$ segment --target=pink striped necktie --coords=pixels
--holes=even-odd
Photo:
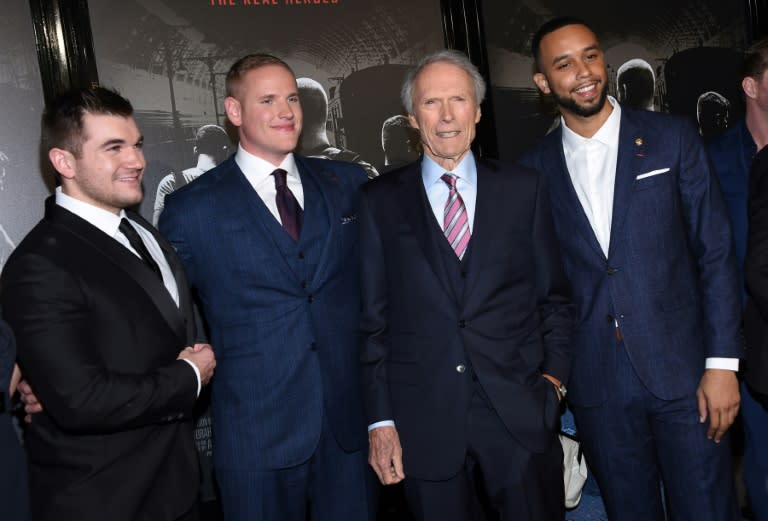
[[[445,205],[444,216],[444,225],[443,227],[446,238],[459,259],[461,259],[466,251],[470,239],[471,233],[469,227],[468,215],[462,198],[456,188],[457,176],[451,173],[445,173],[440,177],[449,187],[449,195]]]

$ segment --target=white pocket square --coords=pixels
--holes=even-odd
[[[636,176],[636,180],[641,180],[650,177],[666,173],[670,171],[670,168],[663,168],[661,169],[653,170]]]

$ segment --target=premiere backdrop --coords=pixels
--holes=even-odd
[[[482,20],[473,19],[474,0],[215,0],[88,0],[87,4],[99,83],[116,88],[134,103],[137,121],[146,138],[145,200],[140,209],[147,218],[154,219],[164,194],[205,171],[218,159],[212,149],[232,154],[235,145],[223,111],[224,75],[234,60],[248,53],[267,52],[285,59],[300,79],[305,119],[301,153],[360,162],[372,176],[417,153],[407,132],[388,135],[389,154],[386,159],[382,141],[382,123],[401,112],[399,88],[407,68],[426,53],[443,47],[447,40],[455,47],[470,47],[476,63],[486,47],[491,80],[491,98],[496,127],[477,139],[495,141],[503,159],[513,159],[558,121],[552,107],[541,100],[531,81],[532,65],[528,43],[535,28],[550,17],[571,13],[572,4],[563,0],[480,0]],[[696,119],[704,136],[714,135],[732,123],[743,113],[738,77],[739,53],[746,45],[745,1],[712,0],[649,0],[623,15],[608,0],[593,0],[579,4],[577,15],[595,27],[608,58],[611,94],[650,109],[684,113]],[[0,27],[0,269],[11,251],[43,214],[43,201],[52,190],[52,178],[39,149],[39,122],[43,104],[43,92],[30,7],[27,1],[6,2]],[[204,466],[211,460],[210,417],[205,412],[199,417],[196,438]],[[568,519],[604,519],[598,499],[569,514]],[[88,69],[82,48],[67,57],[81,69]],[[51,5],[80,9],[86,1],[50,0]],[[38,34],[40,49],[59,46],[66,38],[51,42]],[[213,490],[208,473],[204,499],[212,498]],[[479,25],[484,27],[485,42],[474,41]],[[47,72],[46,85],[58,84]],[[197,154],[210,151],[207,163]],[[50,18],[57,21],[58,11],[51,9]]]
[[[596,31],[607,59],[609,78],[609,93],[626,103],[654,110],[685,114],[696,120],[705,139],[716,135],[743,114],[739,72],[742,50],[746,47],[747,31],[745,6],[742,2],[715,0],[649,0],[620,11],[613,0],[594,0],[578,4],[578,10],[568,0],[522,0],[506,2],[484,0],[482,7],[500,154],[503,159],[513,159],[552,128],[556,115],[552,105],[541,99],[532,81],[533,61],[529,50],[532,33],[545,21],[556,16],[570,15],[582,19]]]
[[[301,153],[364,162],[371,177],[385,166],[381,135],[384,120],[401,113],[398,90],[408,66],[427,52],[444,47],[439,0],[413,2],[406,0],[375,2],[360,0],[122,0],[89,0],[89,8],[100,84],[115,86],[135,104],[138,123],[146,137],[146,156],[152,161],[145,176],[145,200],[141,208],[143,215],[151,218],[157,198],[157,187],[163,178],[196,165],[193,149],[195,133],[201,126],[213,124],[225,127],[224,100],[224,77],[232,62],[246,54],[264,51],[286,60],[300,79],[305,136],[320,125],[324,132],[310,141],[302,139]]]

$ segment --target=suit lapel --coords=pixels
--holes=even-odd
[[[435,226],[433,213],[429,204],[423,184],[419,160],[400,173],[400,194],[398,199],[404,217],[413,230],[419,245],[428,263],[448,295],[455,300],[456,296],[453,291],[439,248],[435,241],[431,229]]]
[[[270,227],[279,227],[280,225],[237,165],[233,158],[231,158],[230,172],[223,177],[221,185],[222,195],[227,201],[231,201],[231,207],[236,208],[238,212],[237,217],[248,230],[248,236],[255,235],[259,237],[258,243],[262,249],[270,249],[278,254],[269,257],[274,260],[274,267],[284,272],[289,279],[299,282],[297,275],[291,268],[277,243],[275,234],[270,231]]]
[[[642,130],[635,125],[627,110],[623,109],[619,137],[619,145],[614,185],[614,191],[609,252],[609,257],[613,255],[620,242],[621,233],[630,204],[635,182],[635,175],[642,170],[643,152],[644,142]]]
[[[476,159],[477,173],[477,189],[474,220],[469,253],[466,266],[467,276],[465,280],[464,297],[469,296],[477,281],[480,271],[477,267],[486,265],[486,260],[494,257],[493,250],[498,243],[493,235],[496,229],[495,220],[500,208],[504,208],[508,201],[504,200],[502,191],[496,189],[497,185],[495,178],[499,173],[490,163],[486,163],[481,159]],[[467,302],[468,298],[459,299],[459,302]],[[499,238],[502,242],[505,238]]]
[[[564,155],[562,143],[562,128],[557,128],[546,140],[544,144],[545,149],[541,155],[544,161],[542,171],[551,173],[549,186],[553,201],[553,210],[569,217],[560,221],[566,223],[573,223],[562,231],[569,234],[574,228],[584,239],[585,243],[589,245],[600,257],[605,258],[604,254],[576,192],[568,170]]]
[[[187,342],[187,345],[192,345],[195,341],[197,336],[196,325],[193,318],[194,314],[192,299],[186,274],[180,259],[171,245],[164,237],[141,216],[137,213],[133,212],[127,212],[130,218],[139,223],[152,234],[163,252],[176,282],[179,298],[179,305],[177,310],[184,322]],[[173,314],[170,309],[160,310],[164,315],[168,314],[166,320],[173,320]],[[178,324],[174,324],[174,328],[178,327]]]
[[[55,200],[52,196],[46,203],[46,216],[52,223],[65,229],[97,251],[142,287],[171,328],[178,337],[187,341],[188,337],[184,317],[165,287],[163,283],[152,271],[147,269],[144,262],[117,241],[78,216],[55,204]],[[157,237],[153,228],[144,219],[136,219]],[[133,213],[131,219],[137,216]]]

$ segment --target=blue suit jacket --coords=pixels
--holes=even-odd
[[[599,405],[610,391],[603,385],[616,353],[614,318],[620,324],[626,350],[638,376],[652,393],[662,399],[675,399],[695,392],[707,357],[742,357],[740,334],[740,297],[733,246],[726,208],[699,137],[692,125],[677,116],[622,109],[609,253],[605,258],[576,194],[566,166],[560,128],[545,137],[542,143],[522,158],[522,162],[544,173],[550,182],[554,219],[579,315],[575,341],[569,399],[576,405]]]
[[[339,444],[347,450],[361,449],[366,443],[365,422],[360,394],[358,330],[359,300],[359,272],[357,215],[358,187],[367,179],[363,170],[354,164],[296,156],[305,196],[305,218],[296,256],[309,266],[310,277],[299,276],[278,246],[273,227],[279,226],[232,158],[167,197],[159,228],[177,249],[188,271],[189,279],[202,305],[217,358],[216,376],[213,381],[214,460],[216,467],[237,470],[275,469],[296,465],[310,458],[318,442],[324,414]],[[326,213],[330,229],[316,258],[302,252],[306,233],[321,225],[312,212]]]
[[[736,257],[738,263],[741,286],[744,299],[746,295],[743,277],[743,267],[746,255],[748,221],[747,217],[749,174],[752,161],[757,151],[756,146],[743,118],[739,122],[707,146],[707,150],[718,179],[730,216],[734,240]]]

